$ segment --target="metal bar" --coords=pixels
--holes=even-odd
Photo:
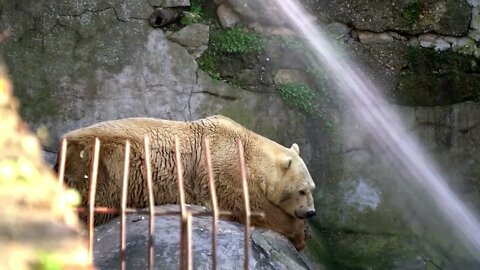
[[[67,144],[67,140],[64,138],[63,138],[61,143],[60,158],[60,165],[58,173],[58,184],[59,194],[62,194],[61,190],[63,185],[65,169],[66,162]]]
[[[148,270],[152,270],[154,265],[154,255],[153,238],[154,224],[155,212],[154,203],[153,186],[152,175],[150,151],[150,144],[149,139],[147,135],[145,135],[144,140],[144,150],[146,165],[146,169],[147,187],[148,191],[149,211],[149,216],[148,239]]]
[[[245,164],[243,146],[242,141],[238,139],[238,145],[240,166],[242,183],[244,202],[245,219],[244,240],[244,269],[248,269],[249,263],[249,257],[250,235],[250,208],[248,188],[247,178]]]
[[[91,162],[90,179],[89,184],[90,184],[89,188],[88,211],[87,224],[88,222],[88,253],[90,261],[93,261],[93,257],[94,229],[94,214],[95,200],[97,181],[99,159],[100,141],[97,137],[94,140],[94,147],[93,152],[94,150],[93,158]]]
[[[187,215],[186,230],[187,247],[188,261],[188,270],[192,270],[193,268],[193,259],[192,243],[193,239],[192,234],[192,217],[189,212]]]
[[[103,207],[94,207],[94,212],[100,214],[121,214],[121,210],[115,208]],[[173,211],[158,210],[155,212],[155,216],[178,216],[182,212],[173,210]],[[149,210],[132,208],[126,208],[125,211],[128,214],[149,214],[150,212]],[[189,210],[191,216],[196,217],[211,216],[214,214],[210,211],[206,212],[199,212],[195,210]],[[237,216],[241,214],[241,212],[235,211],[226,211],[218,210],[218,217],[225,216]],[[251,212],[249,216],[254,217],[263,218],[265,213],[261,212]],[[78,213],[88,212],[88,208],[83,207],[79,207],[75,209]]]
[[[125,145],[125,153],[124,168],[122,185],[121,206],[121,213],[120,236],[120,270],[126,270],[126,263],[125,259],[126,251],[126,212],[127,198],[128,180],[129,172],[130,150],[130,142],[127,138]]]
[[[183,173],[183,168],[181,162],[180,144],[179,140],[176,135],[174,139],[175,157],[175,163],[176,167],[179,192],[180,204],[181,223],[180,225],[181,229],[180,250],[180,262],[179,266],[181,270],[189,269],[191,258],[189,257],[189,253],[187,239],[188,235],[187,217],[188,215],[185,200],[185,195]],[[184,249],[187,248],[187,250]]]
[[[204,145],[206,158],[207,168],[209,183],[211,201],[213,213],[212,214],[212,269],[215,270],[217,265],[217,233],[218,229],[217,226],[219,217],[219,213],[218,204],[215,186],[213,172],[211,157],[209,141],[207,137],[204,141]]]

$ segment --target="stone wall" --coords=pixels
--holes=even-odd
[[[51,1],[47,3],[3,1],[0,27],[10,29],[11,38],[2,48],[20,99],[22,114],[34,130],[46,126],[51,136],[50,144],[45,146],[48,151],[55,151],[59,137],[65,132],[101,121],[126,117],[145,116],[179,120],[191,120],[218,113],[229,116],[262,134],[290,145],[303,137],[302,115],[282,104],[282,99],[276,94],[261,94],[237,89],[226,83],[212,79],[199,69],[193,55],[184,47],[168,39],[165,30],[152,28],[146,21],[163,1],[98,1],[67,2],[63,1]],[[295,126],[290,133],[276,133],[277,129],[283,127],[284,123]]]

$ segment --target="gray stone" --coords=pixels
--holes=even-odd
[[[188,52],[196,59],[200,57],[208,48],[208,45],[201,45],[203,46],[195,47],[186,47]]]
[[[421,47],[424,47],[429,48],[434,46],[434,43],[437,38],[437,35],[433,34],[423,34],[419,36],[418,35],[418,39]]]
[[[190,6],[190,0],[163,0],[163,4],[161,6],[166,8],[169,7],[185,7]]]
[[[191,24],[174,33],[169,36],[169,39],[183,46],[196,47],[205,46],[203,45],[208,45],[209,37],[209,26],[204,24]]]
[[[282,15],[281,10],[276,3],[275,0],[265,0],[261,1],[249,0],[226,0],[225,2],[244,18],[258,23],[279,26],[287,24],[287,23]]]
[[[352,24],[355,29],[380,33],[387,31],[399,31],[403,33],[414,34],[424,33],[434,31],[438,34],[460,36],[465,35],[468,31],[470,20],[471,6],[466,0],[447,0],[439,1],[435,0],[417,1],[408,1],[402,0],[388,1],[366,0],[333,0],[329,1],[311,1],[312,10],[316,10],[319,17],[325,17],[332,21],[337,21]],[[417,5],[414,3],[422,3]]]
[[[414,36],[416,37],[413,37],[409,38],[408,43],[409,46],[416,47],[420,46],[420,41],[419,43],[418,37]]]
[[[480,0],[467,0],[469,4],[473,7],[477,7],[480,6]]]
[[[443,38],[440,37],[435,40],[434,45],[435,50],[439,51],[443,51],[447,50],[451,48],[451,44],[446,40]]]
[[[247,26],[256,32],[263,33],[261,34],[268,35],[291,36],[296,36],[296,33],[291,29],[287,27],[279,26],[266,26],[259,23],[251,23]]]
[[[223,4],[217,8],[217,16],[223,28],[231,28],[235,26],[239,23],[240,23],[241,19],[240,17],[235,11]]]
[[[452,49],[456,52],[457,52],[468,55],[473,55],[477,47],[476,46],[476,42],[472,39],[467,37],[465,38],[459,38],[456,42],[452,44]]]
[[[296,69],[280,69],[275,72],[274,81],[275,85],[283,84],[292,82],[301,83],[307,85],[308,85],[308,76],[304,71]]]
[[[391,34],[387,33],[375,33],[364,31],[359,31],[357,34],[359,39],[361,43],[365,44],[380,43],[389,43],[394,41],[394,40]]]
[[[471,21],[470,28],[476,30],[480,30],[480,7],[476,6],[478,7],[473,8],[472,11],[472,17]]]
[[[305,261],[286,238],[276,233],[259,229],[251,230],[251,236],[249,260],[249,269],[272,269],[310,269]],[[180,254],[180,219],[175,216],[162,216],[155,219],[154,238],[154,269],[178,269]],[[242,225],[220,220],[218,224],[217,245],[217,261],[219,269],[243,269],[244,235]],[[128,269],[145,269],[147,265],[147,234],[148,215],[140,215],[132,214],[127,217],[126,265]],[[117,269],[119,262],[119,217],[95,229],[94,261],[99,269]],[[194,269],[212,269],[212,242],[212,217],[193,217],[192,222],[192,249]],[[175,211],[180,207],[175,205],[157,206],[155,211]],[[198,212],[203,212],[206,208],[190,205],[187,209]]]
[[[326,26],[330,33],[338,38],[339,37],[346,35],[351,32],[351,27],[343,23],[338,22],[334,22],[327,24],[327,26]]]
[[[468,34],[468,38],[469,37],[474,40],[478,42],[480,42],[480,30],[470,30]]]

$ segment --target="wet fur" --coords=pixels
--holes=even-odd
[[[244,211],[236,139],[243,139],[245,159],[248,169],[248,181],[251,210],[265,212],[265,218],[252,219],[252,225],[273,230],[287,236],[299,250],[305,246],[304,220],[293,217],[268,200],[260,185],[268,180],[256,167],[265,162],[269,162],[269,155],[264,152],[263,145],[267,145],[276,151],[285,151],[286,148],[264,137],[257,135],[226,117],[214,116],[191,122],[182,122],[142,118],[132,118],[105,122],[68,133],[64,136],[68,142],[65,175],[65,180],[68,185],[79,190],[86,204],[93,140],[97,136],[101,141],[96,200],[96,206],[120,207],[121,183],[123,175],[125,140],[129,139],[131,143],[130,172],[128,190],[128,207],[142,208],[147,207],[148,203],[145,175],[143,147],[143,135],[148,134],[151,144],[151,156],[155,201],[157,205],[179,203],[177,176],[174,160],[174,135],[178,136],[180,141],[182,162],[184,167],[185,194],[187,203],[210,207],[210,200],[205,153],[202,140],[208,137],[210,141],[214,174],[219,207],[223,210],[237,211],[241,213]],[[112,216],[96,215],[96,225],[106,222]],[[224,219],[243,223],[243,214]]]

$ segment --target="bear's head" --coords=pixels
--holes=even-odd
[[[295,217],[302,219],[316,215],[312,193],[315,188],[315,184],[303,160],[299,155],[299,148],[297,144],[293,144],[291,148],[284,148],[279,151],[275,151],[274,156],[270,158],[273,159],[274,168],[269,168],[269,177],[261,183],[261,187],[270,201],[280,207],[287,213]]]

